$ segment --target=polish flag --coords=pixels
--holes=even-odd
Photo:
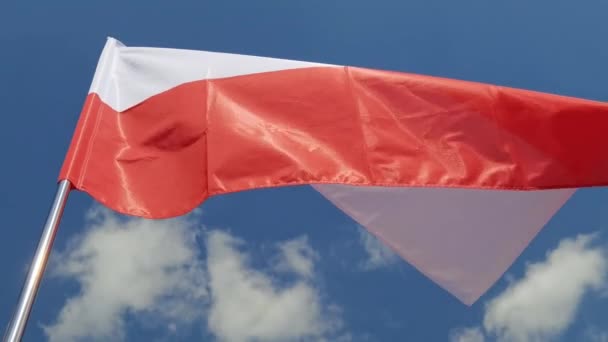
[[[608,104],[575,98],[429,76],[307,62],[190,50],[125,46],[110,37],[103,50],[71,144],[59,177],[119,213],[149,218],[167,218],[187,213],[211,196],[252,189],[307,184],[389,246],[414,267],[469,306],[474,303],[499,278],[577,188],[608,185]]]

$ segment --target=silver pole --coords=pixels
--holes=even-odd
[[[32,263],[30,267],[13,317],[4,336],[4,342],[20,342],[22,338],[24,331],[46,266],[64,209],[71,187],[70,181],[64,180],[59,183],[57,192],[49,214]]]

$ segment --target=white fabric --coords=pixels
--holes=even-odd
[[[364,187],[340,185],[314,185],[315,189],[427,276],[465,303],[472,304],[502,275],[538,232],[576,190],[570,189],[535,191],[502,191],[447,188],[406,188]]]
[[[100,58],[89,93],[96,93],[107,105],[120,112],[128,109],[142,102],[148,98],[182,84],[199,80],[224,78],[243,75],[292,69],[332,65],[262,57],[192,50],[144,47],[127,47],[117,40],[109,37]]]

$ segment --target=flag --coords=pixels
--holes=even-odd
[[[143,47],[127,47],[110,37],[103,50],[59,178],[68,181],[109,208],[125,214],[149,218],[165,218],[185,214],[211,196],[254,189],[307,184],[398,253],[404,259],[463,302],[471,305],[500,277],[546,223],[578,188],[607,185],[608,181],[608,138],[608,104],[594,101],[478,83],[399,72],[204,51]]]

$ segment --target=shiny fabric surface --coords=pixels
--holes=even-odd
[[[608,185],[608,139],[604,136],[608,126],[608,105],[604,103],[468,82],[416,75],[348,67],[310,67],[191,82],[180,85],[152,97],[122,112],[117,112],[92,92],[87,98],[59,178],[68,179],[79,189],[87,192],[110,208],[126,214],[152,218],[162,218],[184,214],[212,195],[258,188],[305,184],[340,184],[362,186],[465,188],[503,190],[534,190]]]

